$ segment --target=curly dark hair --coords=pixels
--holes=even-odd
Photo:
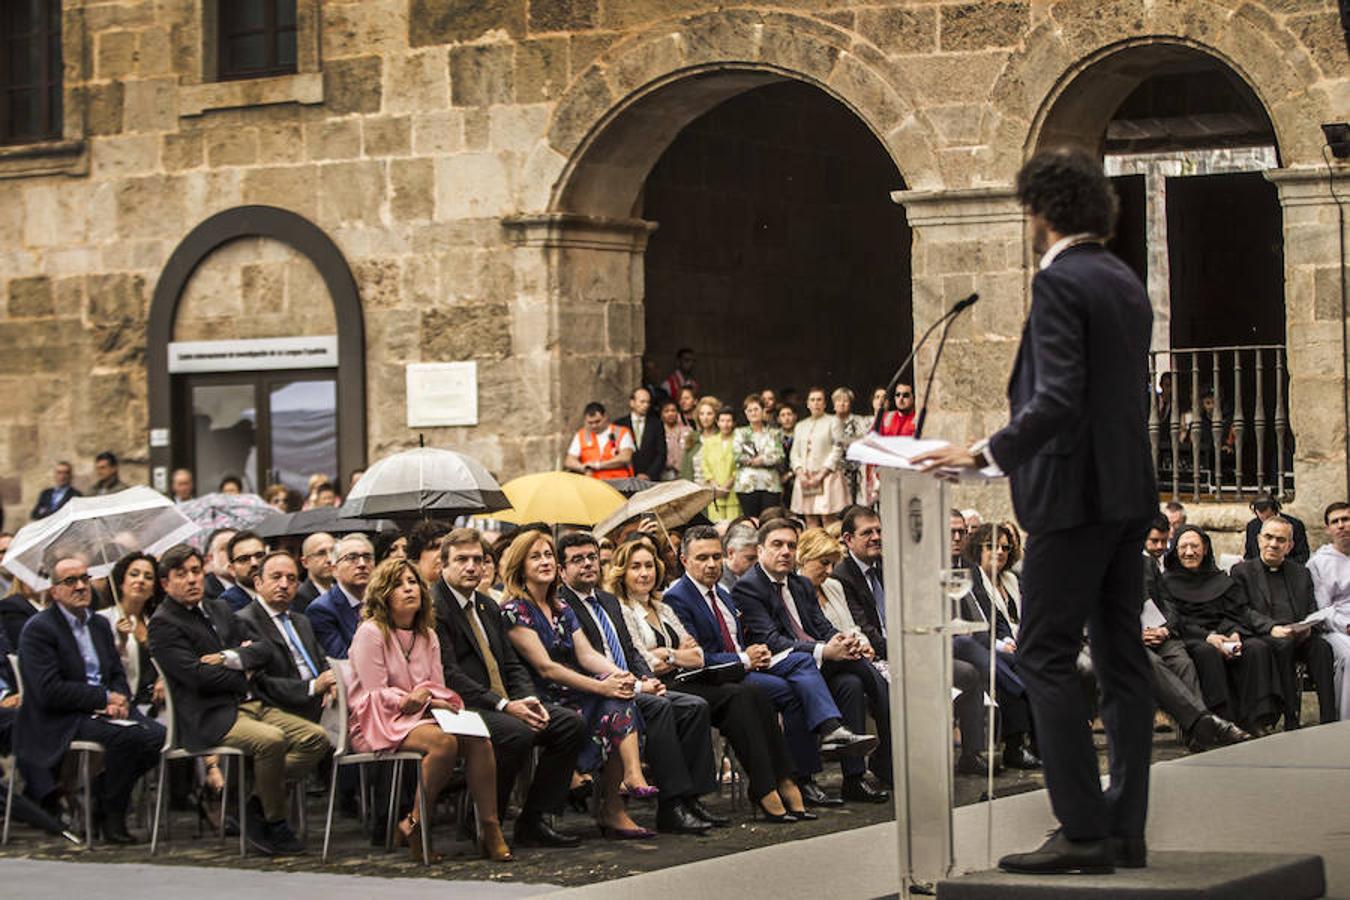
[[[1085,233],[1105,237],[1113,235],[1117,218],[1119,203],[1116,193],[1097,158],[1081,148],[1066,147],[1040,151],[1025,163],[1017,175],[1016,186],[1019,201],[1028,211],[1043,218],[1053,230],[1064,236]]]
[[[120,598],[125,577],[132,564],[138,561],[146,561],[154,574],[154,590],[141,613],[143,621],[147,621],[155,611],[163,597],[163,591],[159,576],[159,563],[154,556],[138,551],[132,551],[120,558],[111,571],[109,580],[110,590],[115,592],[114,596]]]

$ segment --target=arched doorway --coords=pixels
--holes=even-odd
[[[1166,41],[1150,40],[1106,51],[1084,64],[1042,111],[1035,145],[1080,144],[1100,152],[1122,199],[1122,217],[1111,247],[1136,269],[1148,287],[1155,313],[1154,341],[1155,417],[1152,426],[1161,485],[1166,493],[1194,499],[1240,499],[1258,492],[1292,493],[1293,434],[1289,429],[1282,212],[1276,188],[1263,174],[1281,165],[1275,128],[1263,102],[1245,78],[1225,60],[1205,48]]]

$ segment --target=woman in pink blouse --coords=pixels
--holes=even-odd
[[[349,654],[352,676],[349,725],[353,747],[359,751],[414,750],[423,752],[422,774],[428,807],[447,786],[461,754],[465,761],[467,785],[477,811],[479,846],[484,857],[500,862],[514,859],[503,837],[497,810],[495,754],[488,739],[448,735],[432,718],[432,709],[462,710],[463,703],[459,695],[445,686],[432,599],[413,564],[404,558],[392,558],[380,564],[373,573],[366,592],[362,623],[355,633]],[[416,807],[398,826],[400,843],[408,844],[415,859],[421,860],[421,828]]]

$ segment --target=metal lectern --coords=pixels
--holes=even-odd
[[[954,614],[941,575],[950,566],[949,485],[932,476],[912,470],[880,467],[880,510],[883,532],[883,566],[891,689],[890,694],[896,816],[901,898],[912,892],[930,893],[938,881],[951,876],[954,864],[952,820],[953,794],[952,671],[951,638]]]

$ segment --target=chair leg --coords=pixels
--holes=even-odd
[[[359,764],[358,769],[359,791],[358,799],[360,820],[363,828],[371,828],[370,812],[368,806],[369,799],[368,770],[367,764]]]
[[[423,775],[422,761],[416,763],[418,781],[417,792],[417,800],[419,813],[423,860],[425,866],[429,866],[431,862],[429,832],[432,821],[428,815],[426,790]]]
[[[9,841],[12,814],[15,791],[15,785],[18,776],[17,765],[17,758],[14,758],[9,775],[7,790],[7,799],[3,829],[3,835],[0,839],[0,845],[7,845]]]
[[[228,801],[230,794],[230,780],[231,762],[229,758],[222,758],[220,769],[222,775],[221,806],[220,825],[218,831],[219,840],[223,843],[226,837],[226,822],[228,806]],[[242,771],[240,775],[242,780]]]
[[[86,751],[81,753],[81,762],[80,766],[83,796],[84,801],[85,839],[85,849],[92,850],[93,840],[92,791],[90,773],[90,759],[92,754]]]
[[[329,850],[334,813],[338,774],[340,767],[335,759],[331,768],[330,787],[328,799],[321,861],[326,862]]]
[[[396,816],[397,800],[401,781],[402,763],[399,759],[392,762],[392,767],[386,825],[386,850],[392,849],[394,844],[394,835]]]
[[[163,810],[165,803],[165,789],[167,760],[162,756],[157,779],[157,788],[155,798],[155,810],[151,834],[151,847],[150,852],[152,857],[156,854]]]
[[[246,788],[245,765],[244,756],[236,757],[238,769],[238,777],[237,794],[238,798],[239,842],[240,858],[246,857],[247,810],[246,805]],[[222,813],[222,836],[225,830],[225,817]]]

